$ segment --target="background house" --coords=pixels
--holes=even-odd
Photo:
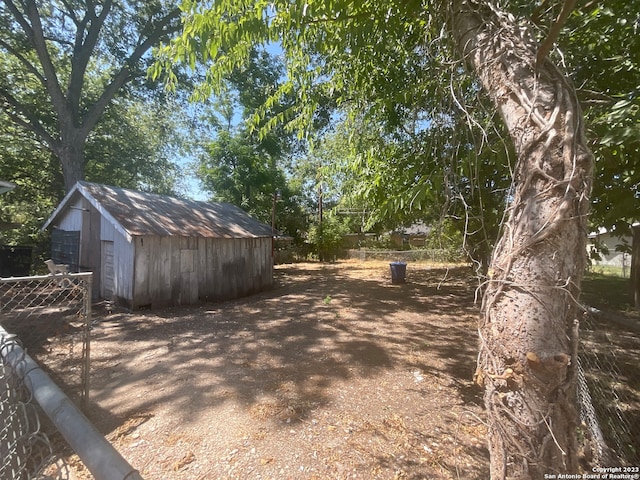
[[[620,236],[601,227],[597,232],[593,232],[588,235],[588,239],[587,250],[592,266],[597,267],[605,266],[611,269],[615,269],[618,273],[624,277],[628,277],[630,273],[631,259],[631,252],[632,239],[631,235],[624,235]]]
[[[402,227],[391,233],[391,241],[393,246],[397,248],[404,248],[408,246],[413,247],[424,247],[426,243],[426,239],[431,231],[432,228],[421,221],[419,221],[407,227]]]
[[[52,229],[52,258],[54,262],[68,264],[73,271],[94,271],[94,296],[114,301],[129,308],[156,307],[234,298],[258,292],[271,286],[273,281],[272,228],[254,219],[241,209],[231,204],[198,202],[79,181],[63,200],[43,226]]]

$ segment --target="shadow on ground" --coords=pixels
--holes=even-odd
[[[210,410],[238,404],[254,419],[281,430],[318,421],[319,412],[331,412],[321,420],[345,427],[351,452],[361,450],[380,471],[404,471],[406,478],[421,478],[441,470],[453,477],[460,468],[478,479],[487,475],[487,452],[484,448],[480,391],[472,381],[477,349],[475,322],[474,287],[468,267],[436,268],[410,264],[405,284],[393,285],[386,265],[377,269],[351,263],[332,265],[309,264],[281,266],[276,271],[276,286],[270,291],[236,301],[154,311],[112,314],[95,309],[92,337],[92,383],[90,415],[101,431],[119,439],[149,420],[159,407],[180,425],[196,425]],[[352,426],[343,416],[350,408],[358,412]],[[448,454],[440,454],[446,443]]]
[[[382,369],[399,365],[421,370],[433,376],[451,377],[467,401],[478,402],[478,392],[471,384],[476,352],[476,336],[474,323],[473,287],[469,282],[467,268],[422,270],[412,273],[407,284],[393,285],[385,278],[359,278],[330,266],[317,270],[291,267],[279,274],[279,285],[270,292],[246,299],[191,308],[175,308],[162,311],[108,316],[98,321],[121,339],[122,351],[115,353],[123,375],[112,383],[151,379],[161,373],[173,372],[175,383],[188,382],[202,375],[216,379],[215,390],[172,389],[166,398],[159,397],[152,400],[193,405],[200,398],[208,404],[225,401],[231,393],[253,403],[263,393],[276,391],[285,380],[297,385],[299,401],[321,404],[331,400],[331,381],[370,375]],[[138,363],[128,372],[125,359],[131,353],[140,358],[158,358],[141,371]],[[100,362],[111,363],[114,358],[94,360],[93,369],[100,371]],[[96,394],[96,401],[110,392],[106,390]],[[434,362],[421,361],[421,352]]]

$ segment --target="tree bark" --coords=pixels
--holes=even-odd
[[[60,161],[62,168],[65,192],[69,192],[75,185],[79,181],[85,179],[85,159],[84,154],[85,138],[77,139],[71,134],[67,136],[63,136],[63,140],[55,150],[56,155]]]
[[[517,160],[513,181],[513,194],[508,203],[508,216],[494,250],[486,281],[479,329],[480,349],[476,379],[485,389],[484,397],[489,423],[489,443],[492,479],[541,479],[547,473],[575,473],[577,469],[576,450],[577,407],[575,397],[580,285],[586,261],[587,216],[592,174],[593,159],[584,139],[581,114],[572,85],[549,60],[536,61],[538,46],[527,27],[489,2],[470,0],[456,0],[451,3],[450,17],[457,46],[499,111],[515,145]]]

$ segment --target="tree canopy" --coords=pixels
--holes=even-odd
[[[640,16],[637,3],[623,1],[591,2],[574,12],[568,21],[567,32],[560,46],[566,53],[565,60],[569,71],[578,88],[577,92],[584,107],[591,144],[596,160],[592,216],[593,226],[615,229],[621,234],[628,233],[624,226],[640,219],[640,123]]]
[[[281,43],[287,74],[286,81],[263,102],[256,105],[254,121],[266,130],[282,124],[295,131],[311,132],[326,105],[341,110],[351,145],[350,163],[336,159],[344,168],[343,174],[350,177],[349,202],[366,203],[368,226],[385,224],[392,228],[415,219],[435,218],[444,212],[459,219],[460,228],[470,234],[470,252],[487,258],[504,207],[500,204],[510,181],[511,171],[508,162],[487,164],[506,147],[492,124],[493,116],[477,100],[482,97],[478,83],[468,76],[454,51],[451,38],[444,33],[447,23],[447,9],[436,2],[359,2],[339,1],[290,4],[276,2],[273,8],[218,2],[206,6],[193,2],[182,3],[186,14],[183,35],[158,51],[160,61],[151,72],[155,76],[172,71],[172,61],[183,60],[195,65],[197,59],[208,63],[207,80],[197,92],[202,99],[219,90],[220,78],[250,60],[252,45],[277,41]],[[488,184],[482,199],[475,182],[481,163],[484,170],[493,169],[495,185]],[[293,91],[298,101],[273,111]],[[497,203],[497,211],[491,220],[489,203]],[[470,155],[456,155],[461,151],[470,150]],[[483,219],[479,212],[483,209],[488,213]],[[469,135],[467,125],[475,130]]]
[[[223,0],[205,3],[185,0],[183,34],[162,49],[151,75],[158,76],[164,71],[172,82],[171,63],[208,61],[207,80],[198,93],[205,97],[219,88],[221,77],[246,62],[252,45],[280,41],[288,71],[287,81],[258,109],[257,118],[262,120],[283,95],[296,91],[298,102],[266,120],[265,127],[285,122],[294,130],[312,125],[319,104],[325,99],[367,121],[384,120],[372,139],[369,158],[363,156],[357,169],[370,175],[367,184],[383,178],[381,172],[395,169],[394,160],[399,158],[405,173],[395,185],[400,191],[412,192],[412,179],[430,193],[414,189],[420,204],[437,197],[438,189],[451,189],[452,197],[475,198],[478,204],[471,209],[483,217],[484,208],[494,211],[502,224],[484,284],[477,381],[485,387],[485,403],[490,421],[491,478],[539,478],[546,471],[576,472],[577,468],[575,393],[580,285],[585,263],[588,203],[592,184],[593,157],[586,143],[582,113],[561,55],[553,48],[565,30],[576,2],[495,2],[488,0],[419,1],[319,0],[300,2],[234,2]],[[398,197],[396,210],[406,209],[413,197]],[[466,122],[471,127],[466,135],[448,136]],[[387,186],[382,183],[371,192],[384,197]],[[380,169],[367,171],[375,159],[386,162]],[[495,206],[488,202],[493,192],[502,192]],[[579,12],[601,7],[592,1]],[[438,175],[429,175],[431,165],[438,165]],[[418,128],[406,133],[413,118]],[[420,148],[412,151],[413,138]]]
[[[84,178],[86,162],[84,149],[85,143],[112,100],[122,92],[123,87],[135,81],[144,83],[144,73],[151,59],[147,52],[162,39],[166,38],[180,27],[179,10],[172,2],[153,0],[130,0],[122,3],[108,0],[102,2],[53,0],[49,2],[3,0],[0,4],[0,107],[7,119],[36,138],[40,144],[52,152],[61,164],[65,189],[70,190],[76,181]]]
[[[306,227],[306,218],[298,199],[300,193],[293,182],[289,181],[286,171],[291,169],[292,156],[299,151],[300,145],[292,134],[285,132],[281,126],[276,126],[264,135],[259,135],[249,120],[257,108],[262,106],[279,85],[282,73],[282,66],[278,59],[262,49],[254,48],[251,52],[247,64],[229,72],[209,114],[202,120],[210,125],[206,134],[200,140],[202,151],[199,157],[196,175],[212,200],[229,202],[239,206],[256,218],[275,227],[282,233],[298,238]],[[273,111],[282,110],[290,99],[280,105],[275,106]]]
[[[465,76],[447,33],[448,4],[435,1],[385,2],[339,0],[330,2],[272,2],[269,7],[258,2],[183,2],[185,25],[181,36],[160,50],[160,61],[152,72],[159,76],[162,61],[185,61],[193,65],[199,60],[210,61],[207,80],[199,91],[204,97],[217,88],[221,76],[246,62],[253,44],[279,41],[283,47],[289,80],[265,102],[259,113],[266,115],[265,105],[273,106],[281,96],[295,89],[300,101],[276,115],[269,115],[267,125],[289,121],[292,128],[309,125],[321,98],[333,98],[337,105],[351,105],[355,111],[378,117],[387,130],[401,129],[417,120],[432,127],[417,142],[441,148],[432,138],[438,126],[464,113],[470,126],[477,127],[474,145],[482,145],[487,123],[477,117],[485,115],[474,100],[480,97],[478,83]],[[529,16],[537,27],[533,32],[541,42],[550,34],[549,41],[559,40],[567,69],[576,82],[580,96],[588,107],[592,128],[609,128],[609,134],[599,133],[597,145],[619,145],[624,137],[628,145],[637,135],[637,54],[637,10],[631,2],[591,2],[573,11],[563,11],[564,4],[517,2],[510,7],[513,13],[521,17]],[[607,157],[618,155],[615,162],[601,160],[599,172],[609,178],[595,184],[597,201],[604,201],[608,194],[598,189],[605,184],[620,195],[607,204],[632,206],[630,200],[638,196],[629,185],[637,186],[637,169],[630,165],[621,169],[628,172],[624,189],[614,188],[617,167],[634,161],[633,149],[628,156],[616,150]],[[408,199],[392,197],[389,202],[405,205]],[[559,17],[569,15],[561,35]],[[607,107],[593,109],[594,104]]]

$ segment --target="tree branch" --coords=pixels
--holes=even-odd
[[[313,25],[314,24],[333,23],[371,18],[372,16],[372,12],[363,12],[358,14],[346,15],[339,15],[334,17],[316,18],[311,18],[305,22],[300,22],[303,24]]]
[[[41,124],[36,117],[30,114],[25,108],[23,104],[14,97],[4,88],[0,88],[0,99],[4,100],[2,103],[1,108],[12,121],[26,130],[34,133],[44,141],[53,152],[57,149],[58,143]]]
[[[43,86],[46,86],[46,81],[44,77],[40,73],[34,65],[23,55],[10,45],[3,40],[0,39],[0,47],[4,48],[8,53],[12,55],[20,61],[27,69],[30,72],[41,82]]]
[[[534,10],[531,15],[531,20],[534,24],[538,25],[540,24],[542,15],[547,7],[550,0],[543,0],[541,4],[537,7]]]
[[[62,119],[66,104],[65,98],[60,87],[55,68],[52,62],[47,48],[39,12],[36,4],[34,0],[27,0],[25,3],[27,15],[32,25],[25,21],[26,26],[23,27],[29,39],[37,54],[44,71],[45,86],[51,98],[52,104],[59,116],[60,121]],[[21,18],[23,15],[16,11]]]
[[[540,65],[550,51],[553,45],[559,36],[560,32],[571,12],[574,8],[577,0],[565,0],[561,10],[556,20],[552,24],[546,39],[543,41],[538,50],[536,58],[536,65]]]
[[[161,37],[178,31],[181,27],[180,22],[171,23],[180,18],[180,10],[176,8],[167,15],[156,25],[156,29],[141,43],[137,46],[125,64],[113,78],[100,97],[91,107],[86,114],[81,126],[82,134],[86,136],[95,125],[108,104],[113,98],[119,89],[129,80],[132,75],[133,67],[142,57]]]
[[[112,0],[108,0],[104,2],[100,15],[96,15],[94,2],[87,2],[87,11],[84,17],[78,25],[78,29],[76,33],[71,64],[71,72],[68,89],[68,101],[73,111],[74,117],[78,115],[86,70],[91,57],[98,40],[103,24],[113,5]],[[84,36],[85,28],[89,26]]]
[[[73,46],[72,42],[64,40],[65,39],[46,36],[45,40],[50,42],[59,44],[59,45],[63,46],[74,47]]]
[[[596,91],[585,89],[576,89],[577,93],[580,99],[581,104],[585,106],[604,105],[613,105],[616,101],[616,99],[604,93]]]
[[[3,2],[7,7],[15,19],[22,28],[29,38],[31,39],[33,32],[31,26],[22,14],[14,4],[11,0],[3,0]]]
[[[69,18],[71,19],[78,29],[80,29],[79,21],[73,10],[72,6],[69,4],[67,0],[61,0],[63,5],[66,7],[68,14]]]

